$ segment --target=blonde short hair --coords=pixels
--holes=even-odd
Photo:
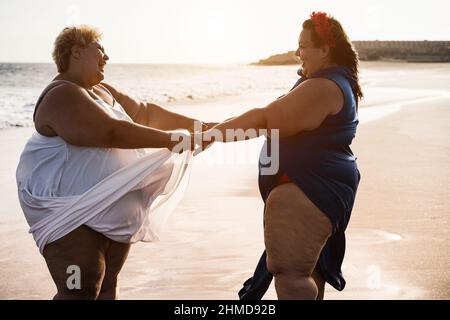
[[[80,25],[78,26],[73,26],[64,28],[59,34],[54,42],[54,46],[52,56],[55,63],[56,63],[58,72],[64,72],[68,70],[70,60],[71,50],[74,45],[80,46],[85,48],[92,42],[100,40],[103,34],[97,29],[93,27],[86,25]]]

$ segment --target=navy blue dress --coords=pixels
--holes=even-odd
[[[357,106],[357,100],[351,89],[355,83],[348,68],[341,66],[335,66],[318,71],[309,78],[325,78],[334,81],[343,92],[344,100],[344,105],[339,113],[327,117],[318,128],[310,131],[304,131],[286,138],[280,138],[279,157],[279,172],[274,175],[261,175],[262,166],[270,166],[270,163],[265,165],[260,161],[259,187],[262,198],[265,202],[273,187],[277,187],[280,176],[284,174],[301,189],[316,206],[330,218],[333,228],[332,233],[320,255],[319,262],[319,269],[325,281],[339,291],[343,290],[345,286],[345,281],[342,274],[341,267],[345,252],[345,231],[350,218],[360,177],[356,162],[356,158],[351,150],[350,145],[355,136],[358,123]],[[240,300],[256,300],[261,299],[267,290],[272,280],[272,275],[268,272],[266,264],[266,251],[262,255],[252,278],[248,279],[239,293]],[[270,150],[270,139],[268,138],[262,150]],[[291,90],[307,79],[303,75]]]

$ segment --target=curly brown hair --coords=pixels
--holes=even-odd
[[[356,83],[352,87],[353,94],[358,101],[362,99],[363,95],[361,87],[359,83],[358,69],[359,67],[359,59],[358,54],[339,21],[337,21],[333,16],[328,16],[328,20],[334,40],[335,45],[330,48],[331,61],[339,65],[347,67],[351,70],[352,76]],[[302,23],[302,28],[311,31],[311,38],[315,46],[318,47],[324,45],[323,41],[316,31],[314,22],[309,18]]]

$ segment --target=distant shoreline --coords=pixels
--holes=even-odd
[[[359,55],[360,61],[405,62],[432,63],[438,62],[450,62],[450,41],[352,41],[353,45]],[[299,58],[295,56],[295,51],[289,51],[285,53],[277,54],[250,64],[259,66],[282,65],[295,65],[300,63]]]

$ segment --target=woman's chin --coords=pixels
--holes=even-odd
[[[97,74],[98,82],[100,82],[104,80],[104,73],[99,71]]]

